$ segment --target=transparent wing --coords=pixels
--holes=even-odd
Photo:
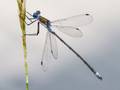
[[[52,25],[51,27],[52,29],[56,29],[60,31],[69,36],[74,37],[82,37],[83,35],[83,34],[80,29],[75,27],[69,26],[62,26],[56,25]]]
[[[92,22],[93,21],[93,17],[89,14],[79,14],[81,15],[72,16],[67,18],[56,20],[52,22],[51,21],[51,25],[55,25],[66,26],[71,26],[76,27],[83,26]]]
[[[56,59],[58,58],[58,51],[56,39],[54,35],[53,35],[49,32],[47,32],[46,35],[45,43],[43,51],[41,64],[42,66],[43,71],[46,71],[48,67],[48,64],[51,62],[49,62],[51,57],[51,53],[54,59]]]
[[[46,35],[44,47],[43,51],[42,56],[41,64],[43,71],[46,71],[48,67],[48,63],[50,62],[48,62],[50,58],[50,43],[49,36],[49,32],[47,32]]]
[[[51,53],[54,59],[57,59],[58,57],[58,50],[56,38],[52,33],[49,33],[50,44],[51,48]]]

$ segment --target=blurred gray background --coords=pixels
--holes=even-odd
[[[40,35],[37,37],[27,37],[27,45],[28,57],[30,90],[120,90],[120,47],[119,49],[120,43],[120,4],[120,0],[27,0],[27,10],[32,13],[37,10],[41,10],[43,16],[47,17],[49,20],[53,20],[62,18],[83,13],[89,13],[93,16],[94,20],[91,24],[80,28],[84,35],[82,38],[72,38],[65,35],[57,31],[58,34],[69,44],[79,53],[98,71],[102,74],[104,81],[99,81],[81,61],[70,51],[58,40],[57,41],[59,49],[59,59],[55,61],[55,60],[51,59],[51,62],[47,71],[45,72],[42,71],[40,64],[44,43],[46,29],[41,27]],[[21,34],[18,17],[18,9],[16,0],[2,0],[0,4],[0,90],[25,90],[25,84],[24,65],[23,50],[22,45]],[[27,31],[34,32],[36,29],[36,24],[34,24],[28,28],[27,27]]]

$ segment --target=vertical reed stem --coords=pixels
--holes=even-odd
[[[20,24],[22,32],[22,42],[24,53],[24,62],[25,76],[26,86],[26,90],[29,90],[29,86],[28,75],[28,68],[27,57],[27,53],[26,40],[26,35],[25,37],[26,29],[25,31],[26,27],[25,29],[25,22],[24,24],[25,18],[26,11],[25,13],[26,9],[25,4],[25,0],[17,0],[19,11],[19,16]],[[22,17],[23,20],[21,20]],[[20,17],[21,17],[21,18],[20,19]]]

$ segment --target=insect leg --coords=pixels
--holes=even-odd
[[[31,36],[38,36],[39,33],[40,23],[39,21],[37,24],[37,33],[30,34],[26,34],[24,35]]]
[[[26,11],[26,13],[33,17],[33,15]]]
[[[31,20],[35,18],[29,18],[26,14],[27,19],[31,22],[33,21]]]

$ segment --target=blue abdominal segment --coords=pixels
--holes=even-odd
[[[47,28],[49,32],[52,32],[52,28],[51,30],[50,25],[47,25]]]

